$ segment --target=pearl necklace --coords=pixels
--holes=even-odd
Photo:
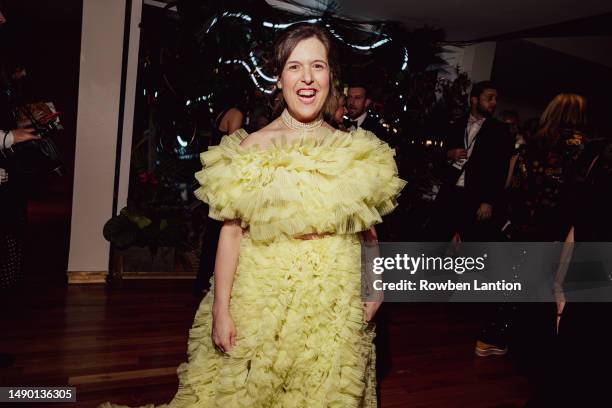
[[[291,116],[287,109],[284,109],[281,115],[281,118],[284,124],[289,128],[295,130],[312,130],[321,126],[323,122],[323,118],[322,117],[314,121],[306,123],[298,121],[298,120]]]

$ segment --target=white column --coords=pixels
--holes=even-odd
[[[132,141],[132,136],[134,121],[135,97],[139,54],[140,26],[143,4],[142,0],[132,0],[128,55],[126,79],[125,100],[120,164],[118,194],[117,207],[117,213],[127,205],[127,201],[129,184],[129,173],[131,161]]]
[[[108,271],[110,245],[102,235],[103,225],[112,215],[119,118],[126,7],[126,0],[83,0],[83,8],[77,127],[70,248],[68,267],[69,282],[103,281]],[[129,165],[136,71],[136,61],[129,61],[125,107],[125,119],[123,127],[121,172],[125,172]],[[142,4],[140,0],[133,0],[131,32],[130,50],[137,59],[139,37],[138,26]],[[118,200],[124,200],[127,193],[127,183],[121,184],[122,190]]]

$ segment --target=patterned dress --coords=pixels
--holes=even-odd
[[[548,148],[542,148],[534,144],[522,148],[519,152],[512,183],[512,190],[510,198],[513,223],[519,226],[520,231],[514,238],[518,241],[560,241],[564,240],[573,218],[573,209],[571,203],[575,200],[576,186],[592,158],[590,154],[585,154],[585,143],[583,135],[571,130],[564,130],[555,146]]]

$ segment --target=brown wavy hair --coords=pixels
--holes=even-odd
[[[323,112],[326,119],[332,118],[337,108],[337,101],[338,97],[335,85],[337,76],[336,51],[327,30],[320,26],[308,23],[298,23],[292,25],[282,32],[275,42],[271,62],[271,72],[279,79],[286,63],[291,54],[300,41],[315,37],[326,47],[330,77],[329,92],[323,106]],[[275,110],[279,115],[286,106],[284,99],[281,92],[279,99],[279,106]]]
[[[558,142],[561,132],[565,130],[570,130],[578,132],[585,132],[587,124],[587,100],[582,96],[577,94],[567,93],[561,93],[553,98],[542,114],[539,121],[539,129],[536,135],[536,139],[541,146],[550,148]]]

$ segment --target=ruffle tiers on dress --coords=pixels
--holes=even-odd
[[[288,143],[285,139],[276,140],[271,148],[263,150],[256,146],[244,148],[239,143],[248,135],[242,129],[230,135],[201,155],[204,169],[195,175],[202,186],[195,194],[210,205],[210,217],[220,220],[240,219],[246,231],[242,238],[239,259],[231,295],[230,311],[237,327],[236,347],[227,355],[216,350],[211,340],[213,291],[209,292],[201,303],[189,336],[188,361],[178,368],[180,386],[175,398],[164,407],[325,408],[376,407],[374,333],[364,323],[364,311],[361,296],[361,248],[357,232],[369,229],[396,206],[396,199],[405,182],[397,177],[393,150],[369,132],[360,130],[349,133],[321,130]],[[321,239],[303,240],[292,238],[306,233],[333,233]],[[105,403],[101,407],[122,407]]]
[[[340,234],[349,234],[365,230],[382,221],[381,216],[388,214],[397,206],[396,198],[406,182],[399,178],[394,158],[395,152],[371,132],[360,129],[349,133],[321,128],[317,133],[307,133],[301,138],[288,142],[284,138],[273,141],[273,147],[263,150],[259,146],[241,147],[240,142],[249,135],[242,129],[223,138],[220,144],[201,154],[204,169],[195,175],[201,186],[194,194],[210,205],[209,216],[217,220],[232,219],[241,219],[244,228],[248,227],[253,240],[269,240],[280,236],[293,237],[300,234],[328,232]]]

